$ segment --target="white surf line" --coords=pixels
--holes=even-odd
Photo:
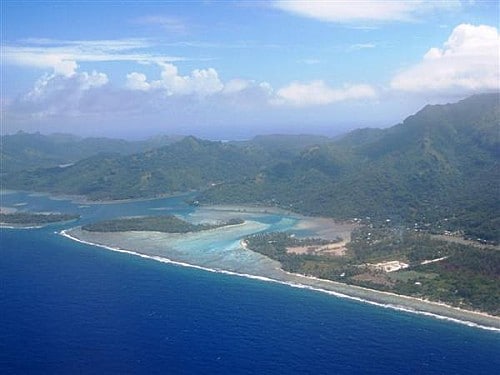
[[[0,224],[0,228],[9,229],[19,229],[23,230],[30,229],[39,229],[45,227],[43,226],[16,226]]]
[[[420,265],[422,265],[438,262],[444,260],[448,258],[448,256],[445,256],[443,257],[430,260],[425,260],[420,263]]]
[[[263,276],[241,273],[225,270],[211,268],[173,260],[163,257],[145,254],[133,251],[101,244],[89,242],[70,235],[66,232],[74,228],[69,228],[58,233],[67,238],[80,243],[113,251],[127,254],[168,264],[201,270],[213,273],[223,274],[279,284],[301,289],[306,289],[331,295],[336,297],[343,298],[388,309],[406,312],[418,315],[421,315],[481,329],[500,333],[500,328],[493,327],[433,313],[395,304],[386,304],[338,292],[320,288],[309,285],[278,280]],[[321,279],[282,271],[294,276],[304,277],[323,282],[330,280]],[[413,298],[410,297],[393,294],[396,297],[402,297]],[[449,307],[448,305],[440,304],[444,307]],[[372,291],[367,289],[368,293]]]

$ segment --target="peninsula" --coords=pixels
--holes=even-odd
[[[36,226],[79,219],[81,215],[72,214],[50,213],[42,213],[20,212],[13,212],[11,213],[0,213],[0,225],[12,225],[21,227],[26,226]]]

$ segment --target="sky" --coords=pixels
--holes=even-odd
[[[454,102],[476,93],[499,91],[500,74],[499,3],[493,0],[337,1],[272,1],[42,1],[0,0],[1,26],[1,134],[10,134],[19,131],[49,133],[59,132],[83,135],[138,139],[160,134],[190,134],[209,139],[246,139],[258,134],[284,133],[337,135],[356,128],[393,126],[426,105]]]

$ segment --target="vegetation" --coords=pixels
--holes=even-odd
[[[38,168],[48,168],[68,165],[82,159],[104,153],[111,153],[124,155],[141,152],[170,144],[176,141],[180,138],[161,136],[142,141],[128,141],[116,139],[98,138],[84,138],[67,134],[59,134],[43,135],[39,133],[31,133],[19,132],[12,135],[0,135],[0,143],[2,147],[0,151],[0,158],[3,162],[0,173],[15,172],[28,169],[32,170]]]
[[[136,231],[155,231],[169,233],[180,233],[195,232],[223,227],[224,226],[242,224],[244,220],[236,218],[215,224],[193,224],[180,219],[171,215],[163,215],[157,216],[139,217],[114,219],[86,225],[82,226],[83,230],[95,232],[113,232]]]
[[[194,199],[202,203],[255,203],[275,205],[309,215],[318,215],[344,219],[369,217],[372,223],[383,223],[389,220],[394,225],[426,230],[432,233],[459,232],[468,237],[491,243],[500,243],[500,205],[498,199],[500,175],[500,141],[498,132],[500,113],[500,93],[473,96],[455,104],[427,106],[400,124],[387,129],[361,129],[335,140],[312,136],[260,136],[250,141],[225,143],[205,141],[190,137],[164,147],[130,155],[96,155],[64,168],[41,169],[9,174],[3,178],[4,188],[45,191],[56,193],[84,195],[91,199],[119,199],[153,197],[180,191],[197,190],[201,193]]]
[[[17,212],[15,213],[0,213],[0,223],[6,224],[25,225],[40,225],[58,222],[60,222],[78,219],[80,217],[79,215],[65,214],[53,213],[47,214],[37,213]]]
[[[283,161],[262,169],[253,177],[220,184],[200,194],[198,200],[203,203],[246,203],[257,202],[276,205],[306,214],[326,216],[342,219],[370,217],[371,221],[382,223],[389,219],[395,225],[402,225],[424,229],[438,233],[461,230],[467,237],[498,243],[500,239],[500,208],[498,197],[500,174],[500,142],[498,130],[500,114],[500,96],[496,94],[474,96],[456,104],[428,106],[399,125],[384,130],[370,129],[356,131],[339,140],[304,149],[301,154],[288,161]]]
[[[257,171],[262,157],[257,153],[219,142],[203,141],[190,136],[174,144],[142,153],[125,156],[111,155],[99,155],[83,160],[65,168],[40,169],[33,171],[11,174],[5,180],[5,185],[11,189],[47,191],[67,194],[84,195],[93,200],[154,197],[174,192],[182,192],[194,189],[205,189],[210,186],[226,181],[230,181],[252,175]]]
[[[377,227],[366,226],[354,231],[347,255],[341,256],[305,254],[295,254],[287,252],[287,248],[296,246],[300,243],[308,243],[309,239],[299,240],[284,232],[252,235],[245,239],[248,248],[280,262],[284,270],[341,282],[444,302],[463,308],[480,310],[496,315],[500,315],[500,251],[463,245],[444,241],[433,240],[428,234],[405,229],[396,229],[385,226]],[[385,272],[377,267],[376,264],[396,260],[407,263],[410,267],[393,272]]]
[[[91,199],[150,198],[174,192],[194,190],[200,191],[193,203],[244,203],[273,205],[305,214],[345,219],[359,218],[366,226],[354,233],[346,255],[340,256],[321,254],[288,254],[285,248],[299,241],[286,234],[261,234],[247,238],[249,247],[280,261],[286,270],[349,283],[423,297],[499,314],[500,261],[499,251],[432,239],[431,234],[452,233],[489,244],[500,244],[500,204],[498,198],[500,187],[500,139],[499,135],[500,93],[473,96],[454,104],[427,106],[401,124],[385,129],[362,129],[354,131],[339,139],[310,136],[261,136],[245,142],[212,142],[189,137],[159,148],[137,150],[128,143],[96,147],[113,152],[126,147],[130,152],[94,155],[69,166],[16,171],[24,166],[35,167],[89,156],[82,150],[100,142],[94,141],[84,148],[76,139],[63,141],[64,136],[57,136],[49,141],[41,136],[16,135],[2,137],[2,158],[8,169],[2,171],[2,188],[83,195]],[[172,217],[118,219],[86,226],[86,230],[155,230],[184,232],[211,228],[187,223]],[[387,273],[367,265],[395,259],[410,264],[408,269]],[[66,151],[75,158],[67,159]]]
[[[82,195],[94,200],[154,197],[181,191],[197,190],[201,193],[194,199],[202,203],[244,203],[274,205],[309,215],[318,215],[344,219],[369,217],[372,222],[382,223],[389,219],[392,224],[422,229],[435,233],[461,232],[464,236],[492,243],[500,243],[500,205],[498,199],[500,175],[500,140],[498,134],[498,120],[500,116],[500,94],[475,95],[456,104],[428,106],[398,125],[387,129],[361,129],[335,140],[312,136],[260,136],[250,141],[229,143],[205,141],[190,137],[164,147],[131,155],[102,154],[85,159],[65,168],[42,169],[9,174],[3,178],[4,188]]]

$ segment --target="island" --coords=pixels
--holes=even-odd
[[[37,226],[44,225],[61,222],[69,221],[79,219],[81,215],[73,214],[51,213],[16,212],[11,212],[9,213],[0,213],[0,225],[10,225],[22,227],[25,226]]]
[[[189,136],[167,146],[130,155],[101,154],[75,162],[72,166],[19,171],[2,176],[5,188],[83,196],[98,203],[128,199],[149,199],[184,192],[194,222],[188,223],[174,217],[125,218],[86,225],[63,233],[69,237],[104,247],[221,272],[230,272],[298,285],[304,285],[385,304],[390,303],[457,318],[455,310],[440,312],[446,304],[463,310],[484,312],[495,316],[495,326],[500,326],[500,224],[498,192],[500,178],[498,124],[500,95],[491,93],[473,96],[456,103],[426,106],[399,124],[383,129],[358,129],[335,139],[277,136],[258,137],[247,141],[208,141]],[[349,233],[321,233],[308,227],[309,222],[321,219],[353,224],[358,226]],[[215,222],[216,217],[243,216],[245,223]],[[208,213],[200,218],[200,211],[223,205],[235,209]],[[247,211],[248,206],[272,213],[269,217]]]
[[[160,215],[158,216],[144,216],[138,217],[120,218],[89,224],[82,226],[83,230],[91,232],[118,232],[141,231],[153,231],[167,233],[181,233],[196,232],[219,228],[226,226],[243,224],[244,220],[237,218],[232,218],[226,221],[220,221],[214,224],[210,223],[194,224],[190,223],[172,215]]]

